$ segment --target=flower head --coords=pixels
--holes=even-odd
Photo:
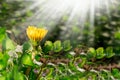
[[[48,31],[48,30],[40,28],[37,28],[33,26],[28,26],[27,30],[26,31],[27,35],[29,38],[30,39],[34,41],[40,41],[44,38]]]

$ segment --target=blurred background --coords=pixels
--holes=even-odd
[[[96,48],[101,47],[105,47],[112,46],[116,52],[120,49],[120,0],[0,0],[0,27],[5,27],[10,38],[16,42],[16,43],[21,44],[28,39],[25,31],[28,26],[31,25],[39,27],[43,27],[49,30],[48,34],[45,40],[50,40],[54,42],[56,40],[62,40],[62,41],[66,40],[70,40],[73,46],[81,44],[86,46],[91,47],[91,46]]]

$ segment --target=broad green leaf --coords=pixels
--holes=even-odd
[[[61,41],[57,40],[59,41],[55,41],[54,43],[54,47],[53,48],[54,52],[60,52],[62,49],[63,48],[61,44]]]
[[[104,52],[104,48],[103,47],[99,47],[96,51],[96,57],[97,59],[101,59],[105,56]]]
[[[106,57],[109,58],[113,57],[115,54],[113,51],[113,48],[111,47],[107,47],[106,50]]]
[[[15,47],[14,42],[10,39],[9,38],[7,35],[6,36],[2,43],[2,47],[3,51],[7,50],[11,50],[15,49]]]
[[[53,49],[53,43],[50,41],[46,41],[44,47],[43,48],[43,52],[47,53]]]
[[[5,37],[5,32],[6,34],[5,29],[6,28],[0,28],[0,44],[2,42]]]
[[[25,42],[23,45],[23,53],[26,53],[28,51],[32,51],[33,49],[32,44],[31,46],[30,42]]]
[[[20,72],[19,73],[18,66],[15,65],[12,70],[11,69],[7,75],[6,74],[7,78],[6,80],[26,80],[24,75]]]
[[[33,66],[32,56],[31,58],[30,54],[24,53],[24,55],[22,57],[22,64],[30,66]]]
[[[71,49],[72,47],[69,40],[65,40],[63,43],[63,47],[64,51],[67,51]]]
[[[0,54],[2,57],[0,59],[0,70],[4,69],[7,65],[9,57],[10,56],[6,53],[2,54],[1,52]]]
[[[91,58],[95,58],[96,56],[96,52],[94,48],[89,48],[88,53],[88,57]]]

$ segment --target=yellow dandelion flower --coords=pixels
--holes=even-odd
[[[40,28],[37,28],[33,26],[28,26],[27,30],[26,31],[28,38],[34,41],[40,41],[44,38],[48,31],[48,30]]]

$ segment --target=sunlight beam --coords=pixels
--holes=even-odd
[[[38,25],[38,26],[42,24],[42,25],[46,26],[49,30],[50,31],[51,29],[51,31],[56,27],[53,27],[53,25],[61,24],[61,20],[62,20],[64,16],[67,16],[67,21],[64,22],[64,25],[66,29],[63,29],[66,31],[60,33],[65,34],[66,34],[66,33],[68,29],[72,29],[73,26],[77,26],[80,30],[80,35],[83,36],[82,33],[83,30],[86,22],[89,22],[90,24],[89,31],[93,34],[92,36],[94,37],[94,22],[96,21],[94,21],[97,14],[98,13],[99,13],[98,16],[100,15],[100,16],[104,14],[108,15],[110,17],[111,13],[110,15],[111,10],[110,12],[110,6],[116,6],[117,2],[120,2],[117,0],[29,0],[34,2],[33,3],[33,4],[24,10],[22,13],[26,11],[27,10],[31,10],[35,9],[36,10],[33,15],[32,17],[28,18],[28,21],[27,21],[29,25]],[[52,24],[52,28],[50,25]],[[69,32],[71,32],[70,30]]]

